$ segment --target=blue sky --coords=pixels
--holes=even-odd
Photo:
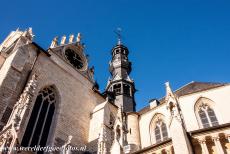
[[[9,32],[19,27],[23,30],[31,26],[36,36],[35,41],[46,49],[49,45],[54,36],[68,35],[72,33],[76,34],[81,31],[83,37],[83,41],[86,45],[86,53],[90,55],[90,65],[95,65],[95,78],[99,82],[100,88],[103,91],[109,75],[108,68],[108,63],[111,57],[110,52],[111,48],[116,44],[116,37],[113,31],[118,27],[122,27],[123,42],[130,50],[130,59],[133,63],[133,71],[130,76],[135,80],[137,91],[136,95],[137,109],[146,106],[151,98],[159,98],[165,95],[164,83],[169,80],[174,90],[192,81],[223,82],[230,82],[230,8],[230,1],[205,1],[197,0],[185,1],[147,0],[143,1],[137,0],[94,0],[44,1],[46,0],[32,1],[27,0],[15,1],[11,1],[2,1],[0,12],[0,41],[2,42]]]

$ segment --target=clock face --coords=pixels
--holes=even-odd
[[[73,67],[77,68],[78,69],[82,69],[84,65],[84,63],[82,59],[75,51],[71,49],[67,49],[65,52],[65,55],[67,59]]]

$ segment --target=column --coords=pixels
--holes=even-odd
[[[206,154],[210,154],[209,153],[206,143],[205,139],[200,139],[198,140],[200,144],[202,149],[202,153]]]
[[[217,153],[220,154],[224,154],[224,151],[220,142],[220,138],[217,136],[212,138],[215,144],[216,150],[217,148]]]
[[[167,154],[172,154],[171,147],[167,147],[169,148],[165,148],[167,149],[165,150]]]
[[[225,136],[228,141],[229,144],[230,142],[230,135],[228,131],[225,135]],[[230,153],[230,149],[227,148],[226,151],[227,149],[227,153]]]
[[[225,136],[229,143],[230,143],[230,131],[228,130],[224,132],[225,134]]]
[[[226,137],[229,143],[230,143],[230,135],[226,135]]]
[[[162,154],[162,152],[161,151],[157,151],[156,154]]]

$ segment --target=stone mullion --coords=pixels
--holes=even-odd
[[[210,126],[212,126],[212,123],[208,113],[207,109],[206,107],[204,111],[205,113]]]

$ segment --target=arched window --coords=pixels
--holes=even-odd
[[[168,139],[168,133],[166,124],[163,119],[163,116],[160,114],[159,114],[155,116],[152,121],[150,125],[150,132],[151,140],[153,144],[156,143],[162,142],[163,141],[167,139]]]
[[[219,125],[219,123],[217,119],[216,115],[213,109],[212,107],[211,109],[211,104],[213,103],[212,101],[206,98],[203,98],[199,99],[196,105],[196,111],[198,114],[198,118],[199,118],[203,128],[205,128]]]
[[[155,139],[157,143],[165,140],[168,138],[168,134],[166,124],[160,119],[156,122],[155,133]]]
[[[50,128],[54,113],[55,109],[56,97],[54,90],[55,89],[51,86],[45,88],[40,91],[37,97],[29,120],[27,126],[26,130],[23,137],[21,145],[25,147],[39,145],[42,147],[45,146],[47,141]]]

